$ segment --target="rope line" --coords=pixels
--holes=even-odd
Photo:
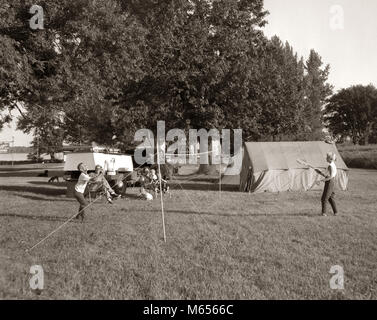
[[[28,253],[44,242],[61,229],[76,217],[83,211],[88,208],[98,200],[102,197],[97,197],[90,203],[78,212],[73,215],[63,223],[56,228],[35,244],[31,247],[30,248],[25,250]],[[166,236],[164,218],[164,208],[163,204],[162,193],[161,194],[161,204],[162,214],[163,224],[164,240],[166,243]],[[195,207],[196,207],[194,203],[183,188],[181,184],[177,182],[186,195]],[[212,230],[207,221],[202,217],[205,221],[208,227],[214,234],[217,238],[217,236]],[[160,167],[159,165],[160,181],[160,190],[162,190],[161,181],[161,174]],[[131,175],[131,172],[125,176],[122,180],[123,181],[129,176]],[[213,150],[208,152],[202,153],[198,153],[200,154],[204,154],[213,153],[214,151]],[[144,162],[143,164],[139,165],[135,170],[139,169],[141,166],[145,164]],[[156,151],[153,156],[155,156],[160,151]],[[115,187],[118,183],[117,181],[112,187]],[[201,211],[196,210],[199,214],[200,212]]]
[[[77,213],[75,214],[58,227],[51,232],[41,240],[34,245],[30,248],[25,250],[26,252],[30,252],[33,249],[38,246],[53,235],[55,233],[81,213],[83,211],[88,208],[99,199],[102,197],[98,197],[95,199],[85,207]],[[136,170],[140,168],[140,167],[145,164],[140,164],[136,169]],[[132,174],[130,172],[127,176],[122,179],[123,180],[127,178],[127,177]],[[118,183],[117,181],[112,187],[115,187]]]

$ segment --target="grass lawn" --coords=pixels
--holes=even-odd
[[[39,299],[377,299],[377,212],[376,207],[377,171],[356,169],[351,171],[349,192],[336,192],[341,216],[319,217],[321,192],[268,194],[247,194],[225,191],[220,194],[204,184],[198,189],[196,183],[172,190],[172,199],[165,198],[167,243],[163,243],[160,205],[160,201],[146,202],[134,198],[117,200],[113,205],[108,205],[105,200],[98,201],[89,208],[85,223],[72,221],[28,254],[24,252],[69,218],[78,208],[77,201],[65,197],[64,184],[46,184],[47,178],[27,177],[0,177],[0,299]],[[37,264],[44,268],[45,288],[41,295],[34,294],[29,288],[30,266]],[[329,288],[330,268],[334,265],[342,265],[345,274],[344,291],[334,291]],[[134,195],[138,190],[130,190]]]

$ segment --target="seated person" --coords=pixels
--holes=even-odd
[[[157,174],[156,187],[156,193],[161,191],[162,188],[162,194],[168,193],[170,196],[170,190],[166,176],[165,175],[162,179],[161,177],[160,179],[160,174]],[[161,188],[160,185],[160,180],[161,178]]]
[[[144,188],[150,184],[150,173],[148,168],[144,168],[139,174],[139,176],[138,180],[140,184],[140,187],[144,187]]]
[[[149,187],[150,185],[149,171],[148,170],[148,175],[145,174],[145,170],[144,172],[142,172],[140,176],[138,182],[139,180],[140,186],[140,192],[143,189],[145,189]]]
[[[141,176],[145,176],[143,177],[146,178],[149,182],[150,178],[150,172],[149,168],[146,167],[141,173]]]
[[[112,203],[112,198],[118,198],[119,196],[113,190],[104,176],[103,172],[103,168],[99,165],[96,165],[95,170],[95,172],[89,175],[92,179],[91,178],[91,183],[89,185],[89,190],[90,192],[94,192],[103,191],[106,195],[107,199],[109,203]]]
[[[142,186],[143,187],[146,189],[148,189],[155,192],[155,196],[157,192],[157,186],[159,182],[158,181],[157,176],[154,169],[149,170],[147,167],[144,171],[143,176],[143,182],[144,182]]]
[[[169,193],[170,188],[168,184],[167,177],[165,176],[161,179],[162,191],[164,193]],[[159,178],[160,178],[159,174],[158,177]]]
[[[152,182],[157,180],[158,179],[156,173],[156,172],[153,168],[150,172],[150,178]]]
[[[152,184],[151,177],[151,173],[149,169],[148,168],[144,168],[144,169],[141,173],[139,178],[140,188],[140,192],[139,196],[147,193],[146,190],[147,189],[151,189]]]
[[[153,200],[153,196],[144,189],[144,187],[142,187],[140,188],[140,192],[138,196],[138,197],[145,200]]]
[[[118,197],[126,198],[127,182],[121,179],[118,179],[116,182],[116,183],[113,188],[114,192],[119,195]]]
[[[150,183],[153,185],[155,185],[159,183],[158,178],[156,174],[156,172],[153,168],[150,172],[149,179],[150,179]]]

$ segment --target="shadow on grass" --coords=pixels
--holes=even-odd
[[[0,177],[40,177],[40,174],[43,174],[45,170],[33,169],[22,169],[2,171],[0,168]],[[62,179],[62,174],[63,176],[62,170],[54,169],[50,169],[48,170],[49,172],[47,177],[45,177],[46,181],[53,176],[60,176],[58,177]]]
[[[207,183],[209,184],[199,183],[184,183],[186,182],[179,183],[172,181],[169,185],[170,189],[173,190],[181,190],[181,185],[184,190],[206,191],[219,191],[219,184]],[[239,192],[239,186],[237,185],[221,185],[221,190],[227,192]]]
[[[61,189],[44,187],[25,186],[21,186],[15,185],[17,186],[4,185],[0,185],[0,191],[4,191],[23,192],[28,192],[38,194],[42,194],[48,196],[55,196],[67,194],[65,189]]]
[[[6,213],[4,214],[0,214],[0,218],[4,217],[19,218],[32,220],[47,221],[60,222],[64,222],[68,220],[70,218],[68,217],[48,216],[39,215],[17,214]],[[76,218],[70,221],[73,222],[77,222]]]
[[[308,213],[287,213],[275,214],[277,213],[269,214],[256,213],[240,214],[231,214],[223,213],[201,212],[193,211],[175,210],[166,210],[167,213],[176,213],[186,215],[199,215],[216,216],[237,217],[243,217],[247,216],[252,217],[319,217],[319,215],[318,214]]]
[[[188,175],[174,176],[173,182],[174,181],[182,181],[189,180],[192,182],[197,182],[212,183],[216,183],[219,181],[219,177],[197,176],[199,175],[196,174],[191,174],[193,175]]]
[[[129,200],[140,200],[140,196],[139,198],[138,194],[134,194],[126,193],[125,198]],[[117,200],[119,201],[123,200],[121,199]]]
[[[66,187],[67,185],[65,181],[54,182],[50,183],[47,181],[29,181],[27,182],[34,185],[57,186],[62,187]],[[61,178],[60,178],[61,180],[63,179]]]
[[[0,166],[0,169],[1,173],[16,172],[23,170],[21,171],[32,171],[41,170],[39,171],[45,170],[44,168],[28,167],[12,167],[14,168],[7,166]]]
[[[35,196],[20,194],[22,193],[16,193],[15,196],[16,196],[31,200],[43,201],[47,201],[64,202],[77,202],[77,200],[73,198],[47,198]]]
[[[12,172],[0,172],[0,177],[34,177],[38,177],[38,174],[42,173],[44,171],[31,171],[30,169],[30,172],[16,172],[18,171]],[[47,177],[46,178],[47,180]]]
[[[74,198],[47,198],[35,196],[20,194],[15,194],[16,196],[31,200],[40,201],[52,201],[56,202],[58,207],[60,201],[61,202],[69,202],[78,203],[76,199]],[[107,201],[105,197],[102,197],[95,199],[93,197],[91,203],[87,197],[85,198],[89,204],[90,203],[92,204],[90,205],[103,204],[107,204]],[[122,201],[122,199],[115,199],[117,200],[112,200],[115,202]],[[128,195],[127,198],[129,198]],[[127,203],[126,200],[125,203]],[[136,199],[136,194],[135,197]]]

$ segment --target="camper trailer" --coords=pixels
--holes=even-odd
[[[79,163],[84,163],[87,165],[89,173],[94,172],[96,165],[101,165],[104,170],[105,176],[111,185],[116,185],[120,181],[126,180],[129,175],[133,172],[133,163],[132,156],[115,153],[89,152],[73,152],[67,154],[64,169],[64,178],[67,182],[67,197],[73,197],[74,191],[74,187],[79,177],[80,173],[77,168]]]

